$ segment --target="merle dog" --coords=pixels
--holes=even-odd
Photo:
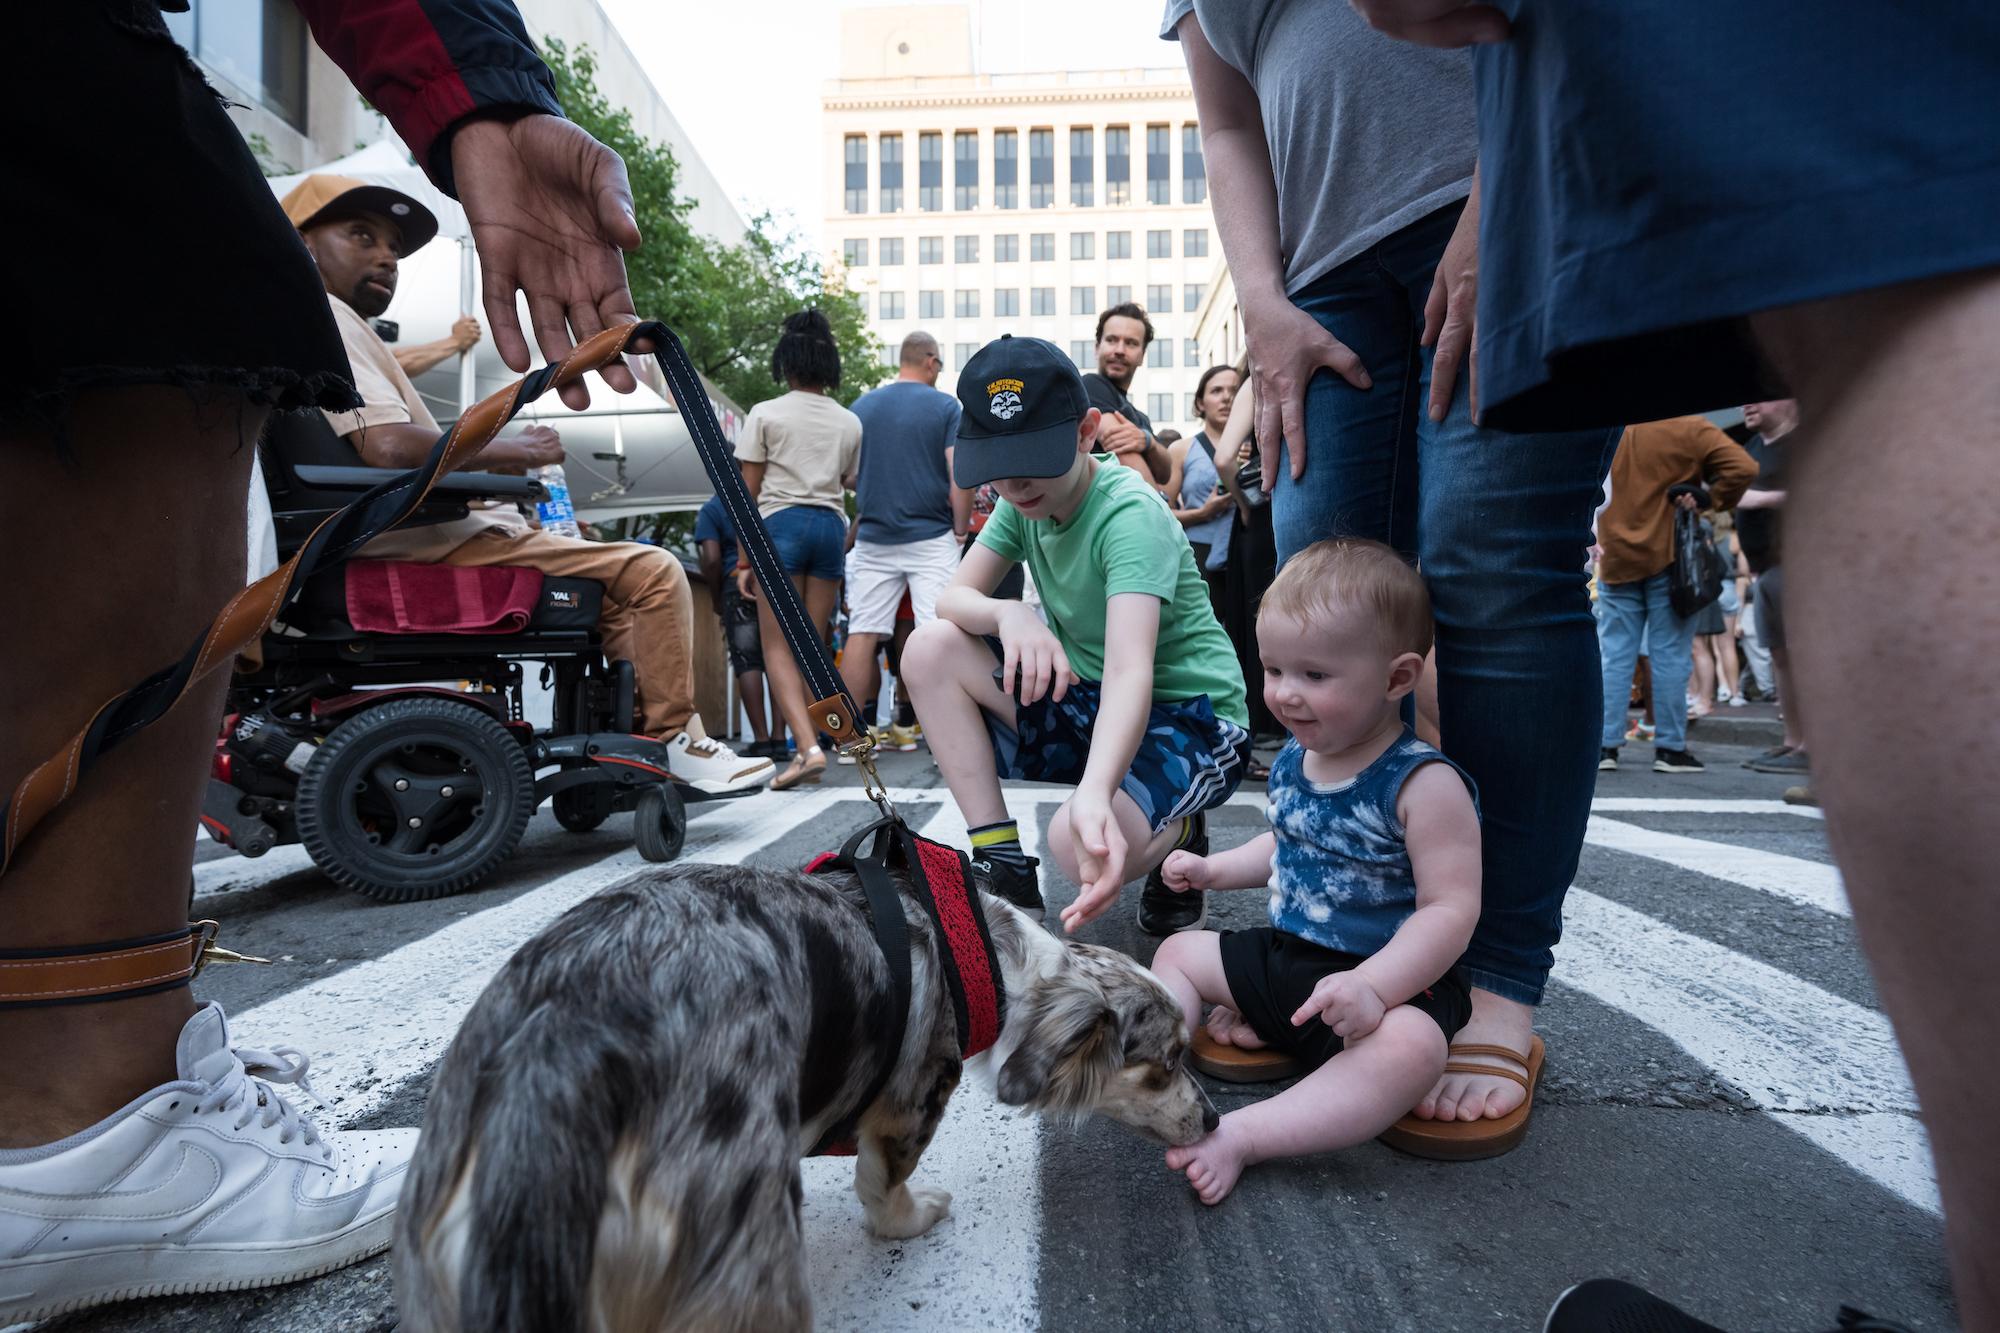
[[[956,1025],[928,914],[906,894],[913,990],[905,1031],[888,1031],[892,983],[855,877],[698,865],[648,872],[575,906],[519,950],[479,998],[440,1066],[400,1212],[393,1272],[406,1331],[805,1330],[812,1322],[801,1231],[801,1155],[854,1112],[893,1049],[891,1078],[859,1118],[855,1186],[871,1230],[884,1237],[917,1237],[947,1215],[949,1194],[908,1184],[962,1074]],[[1000,1102],[1078,1119],[1098,1111],[1165,1144],[1191,1144],[1215,1124],[1215,1113],[1183,1062],[1190,1036],[1176,1001],[1153,974],[1122,953],[1058,939],[1000,900],[979,894],[1007,995],[1005,1024],[988,1059]]]

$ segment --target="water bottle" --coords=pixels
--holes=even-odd
[[[552,463],[534,469],[530,475],[543,486],[547,497],[537,502],[536,511],[542,530],[555,535],[577,538],[581,536],[562,464]]]

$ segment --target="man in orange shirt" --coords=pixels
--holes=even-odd
[[[1675,614],[1669,598],[1669,569],[1674,559],[1673,508],[1731,508],[1757,474],[1757,464],[1745,451],[1705,417],[1689,416],[1629,427],[1622,437],[1606,484],[1609,497],[1598,518],[1598,618],[1604,689],[1601,769],[1615,769],[1626,730],[1628,693],[1643,636],[1647,640],[1656,728],[1655,772],[1700,773],[1704,766],[1686,749],[1683,701],[1692,667],[1692,622]]]

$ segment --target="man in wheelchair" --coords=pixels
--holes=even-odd
[[[377,538],[358,553],[363,558],[452,565],[533,567],[550,576],[595,580],[605,589],[598,624],[607,658],[633,663],[637,729],[666,743],[674,777],[704,793],[732,793],[767,784],[776,770],[769,759],[742,757],[706,734],[694,707],[691,631],[692,597],[680,561],[663,549],[638,543],[602,543],[558,536],[533,527],[512,503],[471,507],[463,519],[402,529]],[[421,203],[397,191],[327,174],[303,180],[282,202],[318,267],[364,406],[325,417],[370,466],[404,470],[424,461],[441,429],[393,353],[368,322],[386,309],[396,290],[399,259],[429,241],[437,231],[436,219]],[[467,470],[519,472],[563,460],[560,438],[550,427],[532,425],[491,443],[472,460]]]

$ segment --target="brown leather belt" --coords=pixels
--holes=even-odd
[[[207,919],[168,934],[105,944],[41,950],[0,950],[0,1008],[29,1007],[92,1002],[154,993],[187,984],[210,961],[266,962],[214,946],[218,923]]]

